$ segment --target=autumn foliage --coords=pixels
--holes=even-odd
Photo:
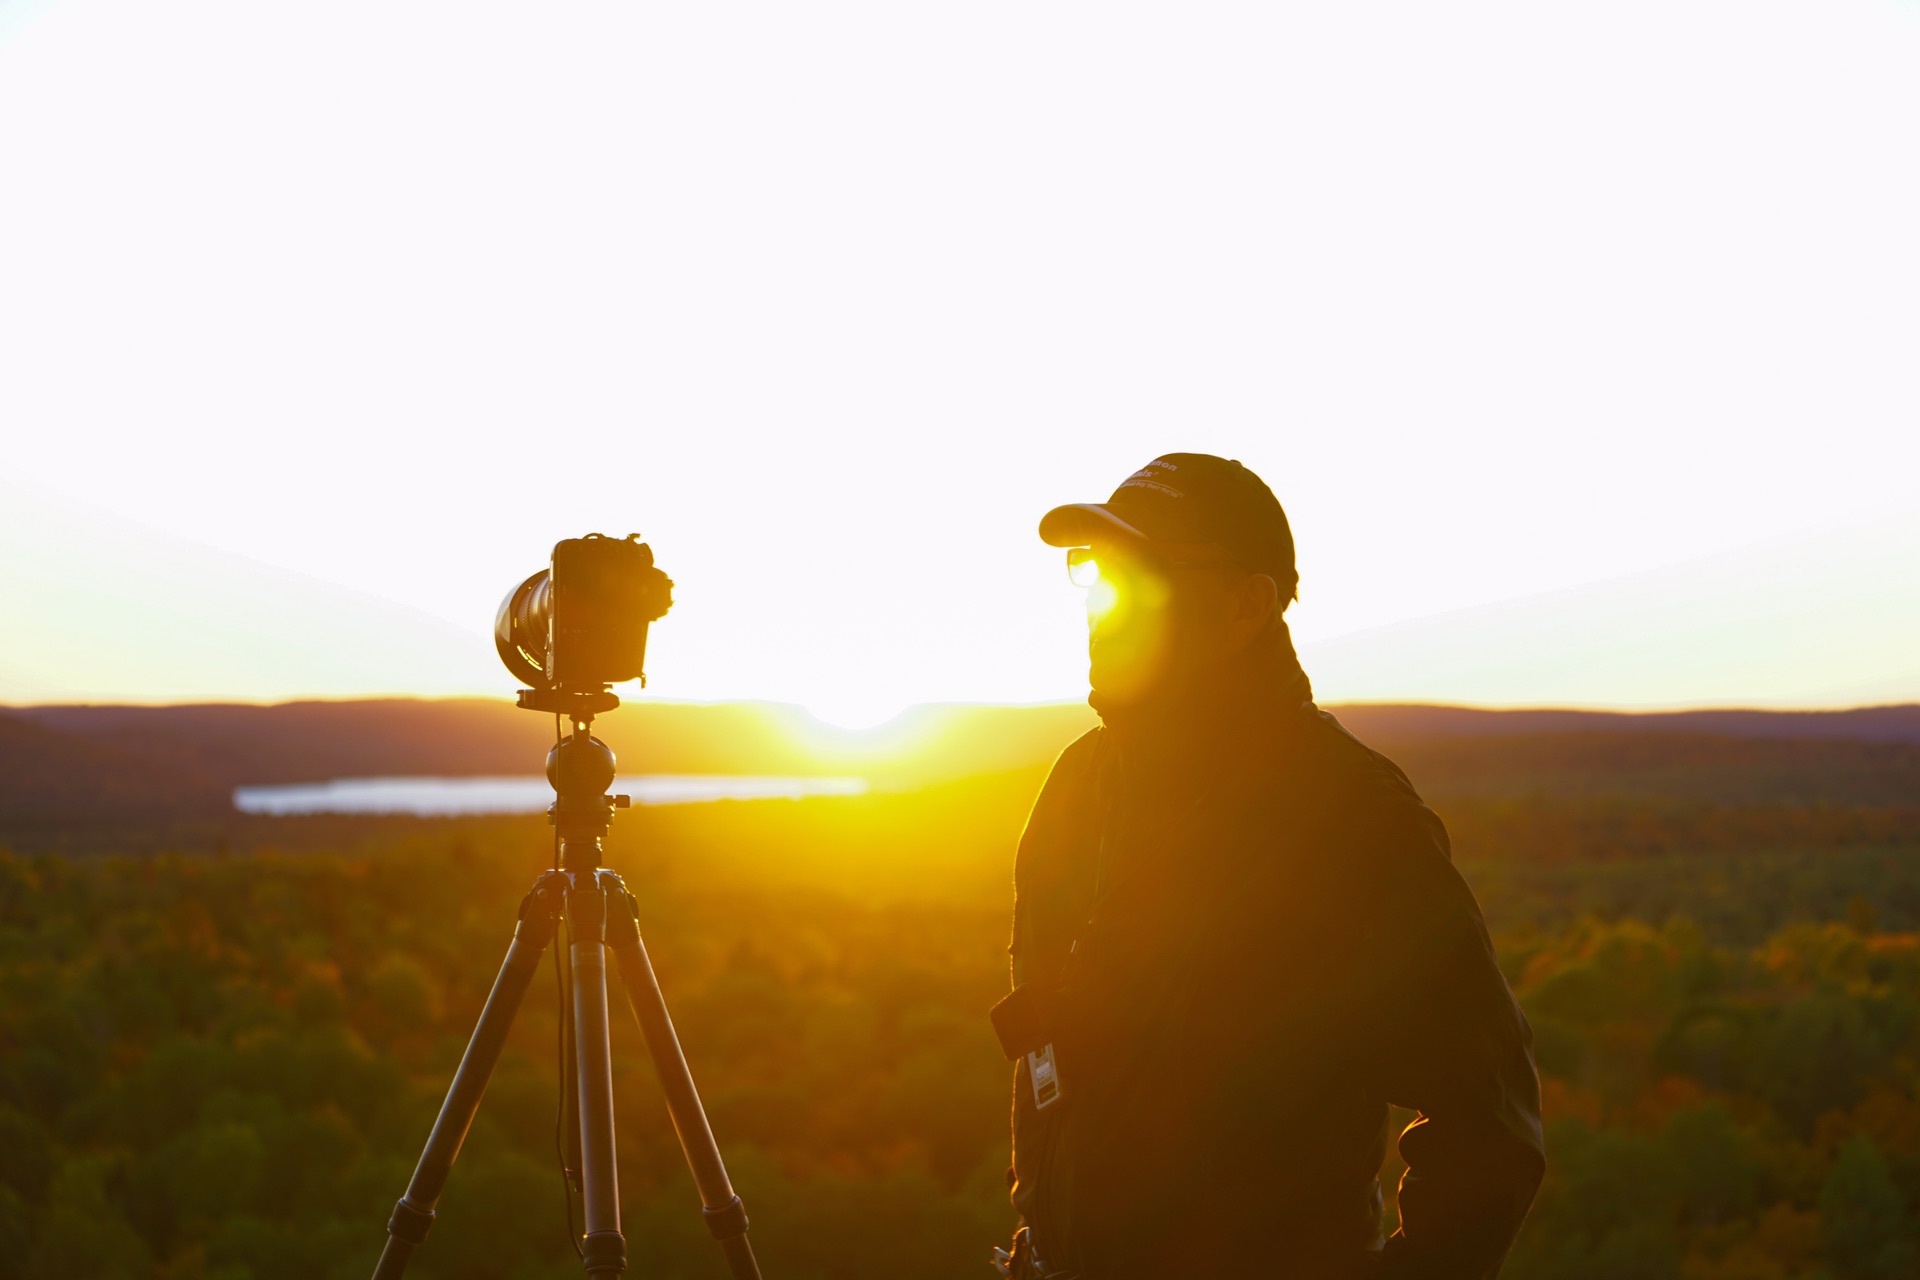
[[[515,903],[550,854],[539,820],[311,820],[240,827],[226,851],[140,856],[0,855],[0,1277],[333,1280],[365,1275],[510,933]],[[1879,789],[1836,804],[1814,797],[1532,788],[1489,794],[1440,778],[1433,790],[1535,1031],[1549,1130],[1549,1174],[1505,1274],[1518,1280],[1888,1280],[1920,1272],[1920,903],[1915,815]],[[772,1278],[976,1277],[1011,1224],[1004,1193],[1007,1075],[983,1014],[1004,987],[1009,852],[1038,774],[1027,769],[909,793],[658,809],[620,819],[609,852],[640,898],[643,928]],[[556,1002],[545,978],[535,986],[414,1272],[427,1280],[530,1280],[574,1271],[555,1156]],[[615,1024],[620,1171],[634,1275],[721,1276],[634,1029]]]

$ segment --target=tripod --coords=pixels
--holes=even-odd
[[[721,1244],[733,1280],[761,1280],[747,1234],[748,1220],[741,1200],[733,1191],[639,932],[635,902],[618,875],[599,866],[602,838],[627,797],[604,794],[616,775],[614,753],[588,733],[594,712],[618,704],[610,692],[582,697],[522,691],[521,706],[569,713],[574,731],[549,753],[546,772],[557,796],[549,813],[560,842],[561,867],[542,874],[520,904],[513,939],[405,1193],[394,1208],[373,1280],[397,1280],[432,1226],[436,1204],[482,1099],[516,1013],[564,914],[570,938],[580,1178],[585,1230],[580,1247],[589,1280],[613,1280],[627,1268],[616,1177],[606,955],[610,950],[662,1087],[671,1118],[698,1191],[707,1228]]]

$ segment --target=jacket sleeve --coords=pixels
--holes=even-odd
[[[1522,1223],[1544,1171],[1545,1159],[1530,1028],[1496,963],[1494,950],[1472,892],[1452,864],[1445,829],[1432,811],[1411,800],[1387,806],[1378,830],[1384,887],[1378,944],[1388,959],[1380,1005],[1389,1012],[1375,1056],[1386,1100],[1419,1113],[1398,1139],[1407,1168],[1399,1188],[1400,1227],[1387,1242],[1378,1271],[1383,1280],[1479,1280],[1496,1275]]]
[[[1014,867],[1014,906],[1010,946],[1010,977],[1012,987],[1047,978],[1063,960],[1072,939],[1061,927],[1075,921],[1076,869],[1066,847],[1083,817],[1084,800],[1101,752],[1101,730],[1095,728],[1070,744],[1057,758],[1034,803],[1017,846]]]
[[[1009,950],[1011,988],[1018,988],[1032,982],[1044,982],[1056,973],[1071,942],[1061,923],[1072,918],[1073,881],[1064,846],[1072,832],[1078,801],[1084,793],[1099,754],[1100,730],[1095,729],[1070,744],[1057,759],[1034,804],[1016,850],[1014,872],[1015,896]],[[1014,1069],[1012,1119],[1012,1164],[1007,1175],[1013,1202],[1024,1218],[1029,1197],[1015,1177],[1023,1163],[1020,1153],[1023,1108],[1020,1101],[1023,1065],[1017,1063]]]

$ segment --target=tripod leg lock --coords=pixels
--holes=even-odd
[[[745,1235],[748,1229],[748,1218],[741,1198],[736,1194],[728,1204],[717,1208],[703,1206],[702,1214],[710,1234],[717,1240],[725,1240]]]
[[[562,872],[549,871],[542,874],[520,903],[516,935],[521,934],[529,924],[534,927],[532,932],[539,932],[544,925],[544,936],[549,939],[563,909],[568,880]]]
[[[419,1209],[412,1204],[403,1196],[397,1203],[386,1227],[390,1235],[413,1246],[424,1243],[437,1215],[433,1209]]]
[[[627,1258],[624,1237],[618,1230],[590,1232],[583,1237],[582,1246],[586,1274],[591,1277],[618,1276],[626,1270]]]

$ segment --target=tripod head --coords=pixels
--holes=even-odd
[[[520,708],[567,716],[574,723],[587,723],[596,715],[619,708],[620,698],[604,685],[596,689],[563,688],[521,689],[517,691],[516,704]]]
[[[601,839],[609,830],[615,811],[630,807],[630,796],[606,794],[616,775],[616,756],[605,743],[590,735],[590,713],[574,718],[574,732],[556,743],[546,758],[546,775],[557,796],[547,813],[559,839],[562,868],[569,872],[590,877],[600,867]]]

